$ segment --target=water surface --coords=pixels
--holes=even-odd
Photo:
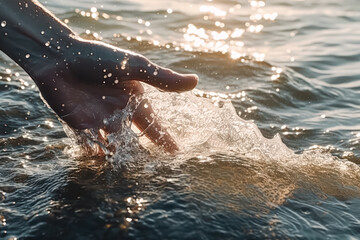
[[[149,87],[147,93],[160,119],[179,144],[183,152],[176,156],[167,155],[140,136],[141,148],[136,142],[137,136],[129,131],[112,135],[110,142],[118,150],[112,158],[96,157],[79,153],[52,111],[40,99],[37,88],[27,74],[1,52],[0,57],[0,238],[5,239],[264,239],[356,239],[360,232],[360,107],[360,43],[360,6],[356,0],[337,1],[333,0],[282,1],[200,0],[155,0],[150,3],[142,0],[64,1],[47,0],[41,2],[84,38],[99,40],[143,54],[156,63],[184,73],[197,73],[201,79],[198,87],[192,93],[176,94],[161,93]]]

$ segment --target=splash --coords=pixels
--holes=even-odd
[[[131,124],[132,115],[138,104],[145,98],[149,100],[161,124],[166,127],[181,149],[177,159],[188,159],[200,156],[206,156],[218,153],[235,154],[242,158],[254,160],[261,162],[275,163],[296,167],[309,165],[330,166],[335,166],[345,172],[351,171],[360,175],[360,168],[351,162],[339,159],[318,150],[309,150],[301,154],[296,154],[283,143],[278,133],[271,140],[264,137],[254,122],[244,120],[238,116],[232,104],[230,99],[216,99],[216,103],[206,97],[199,97],[198,90],[181,94],[160,92],[154,88],[146,86],[146,92],[143,96],[132,99],[125,109],[116,113],[104,122],[108,124],[117,124],[119,131],[105,136],[100,129],[90,129],[82,131],[76,131],[64,126],[66,132],[70,138],[74,140],[85,149],[85,154],[97,154],[102,151],[107,155],[109,160],[115,162],[120,160],[124,152],[135,157],[139,151],[167,156],[163,153]]]
[[[282,204],[295,190],[306,186],[307,189],[314,189],[314,192],[342,197],[360,196],[360,170],[359,166],[347,160],[342,160],[318,150],[308,150],[301,154],[296,154],[284,144],[278,134],[271,139],[264,138],[255,123],[241,119],[237,114],[229,99],[216,99],[216,104],[209,99],[195,95],[197,91],[182,94],[161,92],[148,86],[143,97],[149,100],[159,120],[178,144],[181,150],[176,156],[171,156],[165,153],[134,128],[131,123],[131,118],[134,107],[141,100],[135,99],[127,108],[108,119],[109,124],[120,124],[119,131],[108,135],[106,141],[99,141],[102,133],[93,129],[79,132],[72,131],[69,136],[77,141],[85,149],[85,153],[89,155],[89,145],[93,153],[103,152],[111,163],[115,166],[138,166],[145,163],[145,167],[157,165],[178,169],[185,164],[195,161],[195,165],[205,163],[206,168],[216,165],[216,172],[222,172],[226,175],[233,175],[233,180],[220,188],[229,193],[236,189],[244,196],[254,197],[260,190],[261,194],[256,198],[260,206],[265,201],[268,206]],[[214,181],[221,183],[219,179],[208,180],[211,186],[204,184],[200,188],[209,188],[211,193]],[[248,186],[254,186],[257,191],[249,190]],[[208,178],[207,174],[203,174],[202,179]],[[193,183],[192,190],[197,189]],[[232,164],[231,169],[225,166]],[[212,173],[210,178],[214,178]]]
[[[143,157],[148,156],[148,151],[143,148],[139,143],[139,138],[140,134],[132,126],[132,121],[131,121],[134,111],[143,99],[139,96],[130,99],[128,104],[125,109],[116,112],[110,117],[104,120],[105,126],[110,126],[118,131],[109,134],[102,129],[95,128],[82,130],[71,129],[66,123],[62,123],[66,133],[72,141],[72,146],[67,150],[67,154],[74,156],[72,157],[91,156],[105,156],[106,159],[115,166],[124,166],[131,167],[134,162],[139,161]]]
[[[355,163],[335,157],[328,153],[317,150],[306,150],[301,154],[297,154],[285,145],[278,134],[271,139],[265,138],[254,122],[241,119],[237,114],[230,100],[225,98],[222,102],[217,99],[215,103],[208,99],[196,96],[196,92],[180,94],[168,93],[161,93],[154,89],[150,89],[146,94],[163,125],[167,127],[169,132],[179,144],[182,152],[168,164],[178,166],[186,162],[190,159],[199,162],[211,162],[218,165],[217,170],[221,172],[220,166],[226,162],[234,162],[234,168],[241,172],[248,168],[251,173],[247,178],[226,169],[226,174],[232,174],[241,180],[237,181],[236,186],[241,182],[256,186],[266,196],[271,204],[277,204],[281,203],[296,190],[306,185],[310,189],[319,189],[313,192],[320,192],[334,196],[360,196],[360,168]],[[145,146],[149,149],[153,148],[150,143],[146,142]],[[220,157],[222,163],[218,166]],[[235,166],[241,164],[240,168]],[[246,192],[241,193],[247,196]]]

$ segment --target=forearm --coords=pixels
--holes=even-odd
[[[28,72],[31,77],[33,69],[33,67],[46,62],[49,58],[53,59],[62,55],[62,50],[70,46],[73,33],[70,29],[44,8],[36,0],[0,0],[0,49],[21,66],[24,70]]]

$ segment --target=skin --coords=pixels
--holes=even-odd
[[[101,129],[108,133],[118,131],[116,125],[105,125],[103,120],[109,117],[116,111],[125,108],[131,96],[141,95],[144,90],[140,81],[158,88],[163,91],[181,92],[191,90],[197,85],[198,76],[190,74],[180,74],[168,69],[156,65],[141,55],[100,42],[81,39],[74,32],[61,22],[36,1],[32,0],[0,0],[0,49],[25,70],[37,85],[43,98],[61,120],[65,121],[71,128],[80,130],[92,128]],[[139,104],[134,113],[132,122],[152,141],[168,152],[173,153],[177,151],[178,147],[174,140],[156,119],[155,114],[146,99]]]

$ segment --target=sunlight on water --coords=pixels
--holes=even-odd
[[[234,24],[228,23],[227,16],[231,17],[237,14],[239,9],[241,9],[241,5],[238,4],[230,8],[226,11],[211,5],[204,5],[200,6],[200,13],[209,13],[214,16],[204,15],[203,18],[204,21],[200,25],[209,25],[212,21],[214,25],[210,27],[199,27],[191,23],[187,27],[183,29],[185,43],[180,43],[181,48],[188,51],[219,52],[225,54],[229,54],[233,60],[245,57],[248,54],[247,51],[246,45],[242,39],[243,34],[257,34],[264,30],[264,22],[270,21],[275,21],[279,13],[275,12],[271,13],[263,12],[262,9],[265,5],[265,3],[261,1],[251,1],[250,4],[254,9],[250,10],[256,13],[251,15],[242,28],[231,26]],[[265,53],[258,52],[254,52],[250,54],[256,61],[265,61]]]
[[[161,32],[156,32],[164,27],[145,19],[139,18],[135,21],[144,28],[138,31],[139,35],[135,36],[132,34],[121,33],[121,34],[114,33],[113,37],[125,37],[129,41],[134,39],[140,42],[147,42],[156,46],[168,48],[174,48],[177,52],[181,49],[192,52],[218,52],[224,54],[228,54],[232,60],[241,59],[248,56],[256,61],[264,61],[266,54],[259,49],[251,49],[243,38],[248,39],[251,34],[260,34],[270,23],[275,21],[278,16],[278,12],[268,12],[265,8],[265,2],[261,1],[250,1],[244,6],[239,4],[235,4],[231,6],[226,5],[221,7],[215,5],[210,2],[206,5],[202,4],[188,4],[187,13],[195,15],[198,19],[192,23],[189,23],[181,29],[177,29],[171,34],[176,34],[183,33],[182,40],[175,36],[173,41],[168,41],[173,37],[165,39],[161,36]],[[124,17],[114,14],[108,14],[102,8],[105,6],[101,5],[98,7],[92,7],[86,10],[76,9],[75,12],[81,16],[87,18],[91,18],[96,21],[109,20],[123,21]],[[178,11],[183,11],[183,6],[171,2],[163,16],[165,18],[173,18],[170,14],[174,14],[174,8]],[[157,11],[160,15],[159,9],[163,8],[161,2],[155,2],[150,6],[144,3],[140,0],[139,3],[148,10]],[[86,34],[82,35],[84,38],[102,40],[103,38],[96,32],[92,33],[90,30],[86,30]],[[235,22],[233,18],[241,15],[242,20],[240,24]],[[245,11],[251,14],[245,18],[243,16]],[[124,19],[127,21],[134,21],[131,19]],[[65,19],[68,24],[69,20]]]
[[[73,130],[63,123],[67,138],[53,113],[42,104],[33,81],[16,65],[0,54],[1,133],[0,146],[1,169],[0,208],[0,238],[35,237],[72,239],[75,234],[84,238],[135,239],[139,238],[158,239],[199,239],[203,238],[230,239],[289,239],[355,238],[358,234],[360,187],[359,149],[360,137],[358,118],[358,67],[359,53],[357,46],[359,35],[356,25],[359,21],[358,4],[354,1],[273,1],[250,0],[240,1],[191,0],[177,1],[154,0],[150,3],[144,0],[118,1],[49,1],[40,1],[85,39],[98,40],[143,54],[160,65],[185,73],[197,73],[201,79],[198,88],[188,93],[167,93],[145,86],[147,92],[140,98],[132,99],[125,109],[104,120],[104,125],[115,125],[119,131],[109,134],[102,129]],[[143,98],[149,99],[158,118],[181,148],[175,155],[168,154],[148,140],[131,122],[133,111]],[[36,56],[29,51],[21,55],[25,59],[32,59]],[[0,29],[7,30],[9,23],[0,19]],[[112,78],[114,73],[104,71],[102,78]],[[125,58],[119,65],[123,70],[129,66]],[[47,47],[55,47],[49,42],[42,43]],[[122,79],[116,79],[113,84],[119,84]],[[40,35],[46,35],[48,31],[42,30]]]
[[[268,13],[263,11],[262,9],[265,5],[265,3],[261,1],[251,1],[250,4],[254,9],[250,10],[254,12],[244,24],[243,28],[237,28],[239,27],[231,28],[232,24],[227,24],[227,20],[226,17],[228,12],[230,18],[235,14],[237,14],[242,5],[236,5],[227,11],[222,11],[212,6],[205,9],[212,9],[215,14],[214,15],[218,17],[222,17],[220,21],[215,19],[215,26],[223,30],[220,31],[206,30],[203,28],[197,28],[194,25],[190,24],[184,35],[184,39],[191,44],[185,44],[184,49],[192,51],[193,49],[199,50],[226,53],[230,53],[231,59],[238,59],[245,56],[247,51],[245,42],[241,39],[245,32],[248,34],[255,33],[260,33],[264,28],[264,23],[268,21],[275,21],[278,15],[278,12]],[[256,61],[264,61],[265,57],[265,54],[260,52],[251,53]],[[207,22],[211,21],[208,16],[204,16],[204,20]],[[204,8],[203,5],[200,10]]]
[[[206,13],[210,13],[217,17],[225,17],[227,14],[227,12],[218,8],[214,6],[208,5],[204,5],[200,6],[200,12]]]

